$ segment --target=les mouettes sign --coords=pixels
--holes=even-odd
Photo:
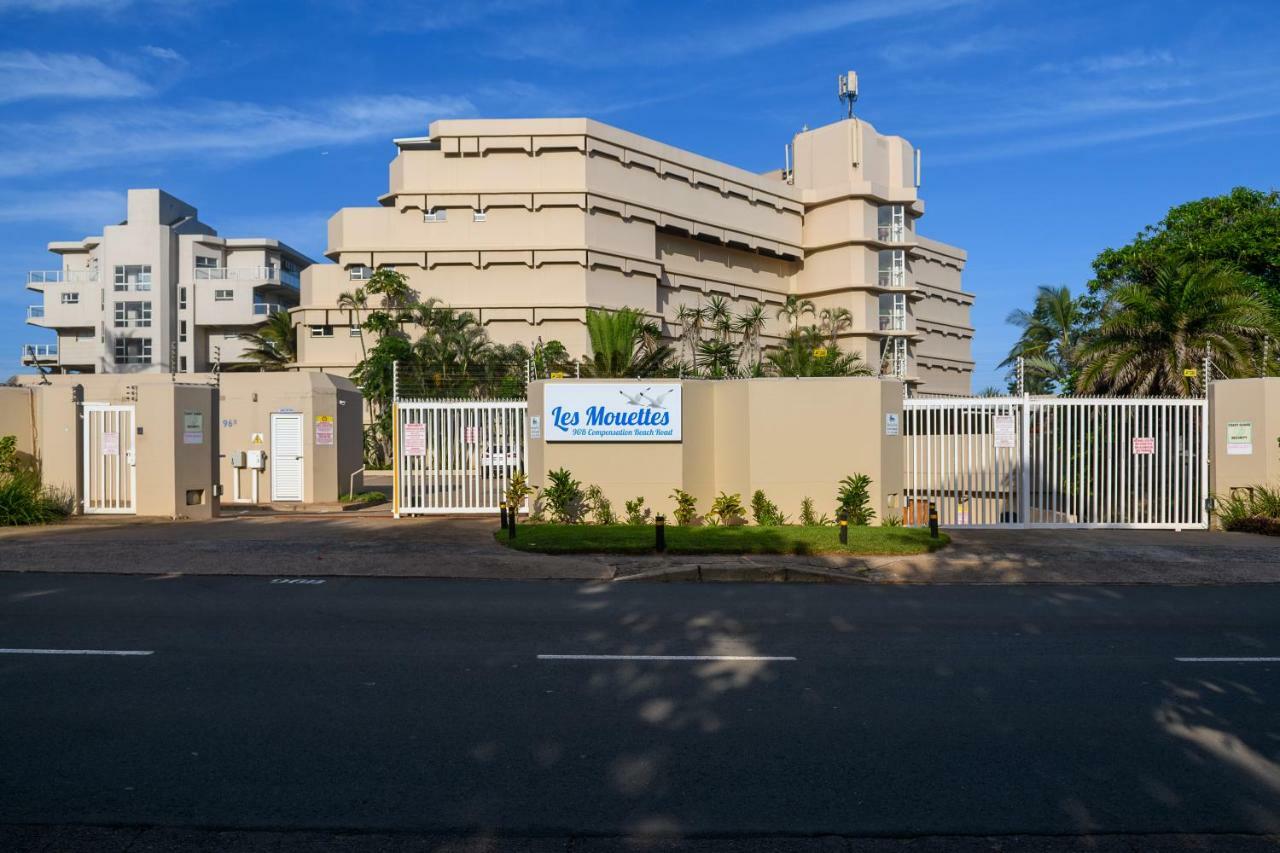
[[[682,440],[682,400],[680,384],[646,383],[548,383],[544,388],[544,413],[542,426],[547,442],[678,442]]]

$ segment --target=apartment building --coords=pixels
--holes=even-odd
[[[27,323],[56,332],[56,342],[22,344],[22,361],[57,373],[160,372],[194,373],[242,362],[247,345],[241,336],[263,323],[272,313],[292,309],[299,302],[300,272],[312,261],[279,241],[271,238],[224,238],[199,219],[196,208],[158,189],[129,189],[125,219],[121,224],[104,226],[101,234],[74,241],[49,243],[48,249],[60,258],[59,269],[28,272],[27,288],[42,295],[42,303],[27,307]]]
[[[495,341],[506,343],[558,339],[575,355],[587,354],[586,309],[637,307],[660,321],[667,337],[680,336],[680,307],[700,305],[719,294],[739,313],[759,302],[767,311],[764,344],[776,343],[788,328],[776,313],[791,293],[824,309],[847,309],[853,323],[839,331],[841,348],[858,353],[872,366],[932,393],[968,393],[973,366],[969,312],[974,297],[961,288],[965,251],[921,236],[916,225],[923,214],[918,153],[904,138],[879,134],[867,121],[851,118],[797,134],[787,146],[788,167],[760,175],[588,119],[448,120],[433,122],[426,136],[394,140],[399,151],[390,166],[390,187],[376,207],[343,208],[329,220],[327,257],[335,262],[305,269],[298,309],[300,368],[346,373],[360,359],[359,314],[339,305],[340,294],[354,290],[380,266],[403,272],[417,294],[474,313]]]

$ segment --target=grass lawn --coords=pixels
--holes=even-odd
[[[746,526],[722,527],[688,527],[668,526],[666,530],[667,552],[675,554],[816,554],[903,555],[926,553],[947,545],[949,537],[940,533],[936,540],[930,538],[927,529],[896,527],[849,527],[848,545],[841,545],[836,526],[787,526],[774,527]],[[654,552],[654,526],[610,525],[519,524],[515,541],[508,539],[506,531],[498,530],[495,535],[499,542],[519,550],[551,554],[582,553],[639,554]]]

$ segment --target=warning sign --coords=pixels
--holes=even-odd
[[[104,456],[119,456],[119,432],[103,432],[101,436],[101,451]]]
[[[426,423],[410,423],[404,425],[402,455],[411,456],[426,456]]]
[[[333,446],[335,439],[335,424],[333,416],[321,415],[315,416],[315,442],[316,446]]]
[[[183,417],[183,444],[203,444],[204,432],[204,413],[197,411],[185,411]]]
[[[1016,430],[1015,417],[1011,415],[994,415],[993,420],[994,448],[1016,448]]]
[[[1155,441],[1153,437],[1134,437],[1132,440],[1132,451],[1133,455],[1154,455],[1155,451]]]

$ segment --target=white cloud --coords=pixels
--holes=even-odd
[[[125,218],[126,196],[122,191],[95,189],[77,190],[49,189],[47,190],[0,194],[0,223],[50,223],[70,228],[98,229],[104,225],[117,222]]]
[[[1130,51],[1102,56],[1086,57],[1066,62],[1052,62],[1042,63],[1034,69],[1038,72],[1072,74],[1076,73],[1093,74],[1106,74],[1174,65],[1175,61],[1173,54],[1167,50],[1151,51],[1136,49]]]
[[[132,5],[133,0],[0,0],[0,12],[13,11],[43,12],[50,13],[66,11],[86,11],[115,12]]]
[[[95,57],[79,54],[57,53],[36,53],[24,50],[0,51],[0,103],[40,98],[130,98],[143,96],[153,92],[150,86],[129,72],[107,66]]]
[[[93,167],[142,162],[153,163],[173,159],[245,160],[321,146],[341,145],[373,139],[388,139],[397,134],[425,132],[429,119],[474,113],[470,100],[457,97],[425,98],[393,95],[346,98],[296,107],[225,101],[190,102],[180,106],[139,107],[58,114],[34,124],[15,122],[0,125],[0,176],[58,173]]]
[[[155,58],[166,61],[175,62],[185,62],[184,58],[176,50],[166,47],[151,45],[147,45],[140,49],[145,53]]]

